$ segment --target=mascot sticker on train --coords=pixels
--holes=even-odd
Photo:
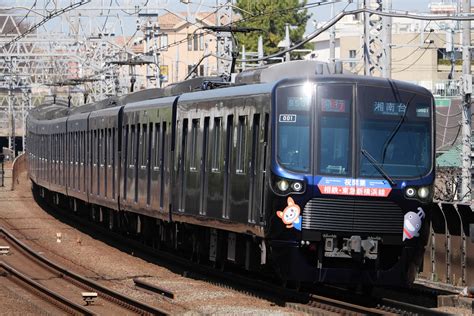
[[[407,239],[411,239],[414,237],[418,237],[419,235],[419,231],[420,229],[422,224],[422,220],[425,216],[425,214],[422,208],[418,206],[418,213],[411,211],[405,214],[404,218],[403,239],[404,242]]]
[[[287,228],[294,228],[298,230],[301,230],[301,210],[300,208],[294,201],[291,197],[288,197],[287,201],[288,205],[285,207],[283,211],[277,211],[277,216],[280,217]]]

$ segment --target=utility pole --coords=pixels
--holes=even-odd
[[[287,50],[291,47],[291,44],[289,32],[289,25],[287,22],[285,25],[285,50]],[[285,54],[285,62],[289,62],[291,59],[289,50]]]
[[[260,59],[259,65],[259,66],[263,66],[264,64],[263,60],[261,60],[262,59],[264,55],[263,44],[263,37],[260,35],[258,38],[258,58]]]
[[[28,112],[31,108],[31,88],[28,86],[26,86],[22,88],[22,130],[23,134],[22,141],[22,151],[25,152],[26,150],[26,134],[27,136],[26,129],[26,121],[28,113]]]
[[[16,73],[15,60],[11,59],[6,60],[8,66],[8,70],[9,74],[8,79],[8,119],[10,123],[10,129],[9,134],[10,134],[8,139],[9,141],[8,145],[10,150],[13,152],[13,157],[15,157],[15,117],[14,113],[15,95],[14,97],[15,79]]]
[[[391,53],[392,31],[391,27],[392,25],[392,17],[383,17],[383,55],[384,65],[382,69],[382,77],[387,78],[391,78],[391,63],[392,65],[391,57]],[[383,5],[383,9],[386,10],[391,11],[392,7],[392,0],[384,0]]]
[[[364,42],[363,46],[364,62],[364,75],[367,76],[371,75],[370,64],[371,63],[370,58],[370,54],[369,50],[370,44],[370,32],[369,17],[370,17],[369,13],[365,12],[364,13],[364,21],[363,38]],[[370,0],[364,0],[363,7],[364,5],[364,9],[367,9]]]
[[[217,58],[217,71],[219,75],[224,73],[230,75],[230,69],[232,64],[231,60],[233,49],[231,37],[231,33],[227,31],[217,31],[216,36],[216,40],[217,48],[216,46]],[[219,9],[216,14],[216,26],[219,27],[232,21],[232,12],[230,4],[233,3],[229,0],[216,0],[216,4]]]
[[[329,62],[331,69],[331,71],[335,72],[335,47],[336,41],[335,36],[336,38],[335,26],[332,26],[330,30],[329,47]],[[334,1],[331,5],[331,18],[333,18],[335,13],[335,5]]]
[[[462,52],[463,88],[462,95],[463,99],[462,120],[462,179],[461,194],[463,202],[471,203],[471,100],[472,86],[471,63],[470,49],[471,41],[471,21],[462,21]],[[461,0],[462,14],[470,14],[471,0]]]

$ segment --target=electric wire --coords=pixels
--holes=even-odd
[[[424,55],[427,52],[431,45],[431,42],[425,49],[421,55],[420,53],[420,55],[416,60],[406,67],[400,70],[396,71],[392,71],[392,73],[397,73],[402,72],[408,69],[418,62]]]
[[[37,0],[35,0],[35,1],[31,7],[25,15],[20,21],[13,23],[15,24],[9,31],[5,32],[2,33],[4,34],[8,34],[10,33],[17,28],[19,31],[20,29],[21,23],[26,19],[27,19],[29,15],[33,10],[35,7],[37,3]]]

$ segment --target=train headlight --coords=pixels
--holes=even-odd
[[[288,181],[284,180],[280,180],[277,182],[277,186],[280,191],[284,192],[288,190],[289,186],[289,185]]]
[[[418,196],[423,199],[425,199],[429,196],[430,192],[429,188],[427,187],[422,187],[418,189]]]
[[[407,188],[405,192],[407,196],[411,198],[415,196],[416,194],[416,190],[414,188],[410,187],[408,188]]]
[[[298,182],[293,182],[295,183],[292,183],[291,187],[294,191],[299,192],[303,189],[303,187],[302,183]]]

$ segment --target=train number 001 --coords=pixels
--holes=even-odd
[[[279,117],[279,122],[289,123],[292,122],[296,122],[296,119],[298,117],[294,114],[280,114]]]

